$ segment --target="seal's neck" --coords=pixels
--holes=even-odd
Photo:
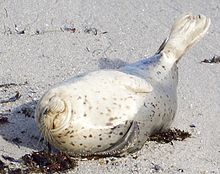
[[[162,53],[159,54],[155,54],[154,56],[147,58],[145,58],[141,60],[131,64],[125,66],[119,69],[122,71],[133,75],[134,75],[138,76],[147,80],[148,80],[153,83],[156,82],[156,83],[160,82],[164,84],[166,83],[170,83],[173,80],[175,85],[177,82],[177,68],[175,59],[171,59],[166,56],[166,54]]]
[[[147,69],[146,71],[148,72],[147,77],[152,79],[153,80],[157,82],[166,83],[166,82],[169,83],[173,81],[173,84],[177,84],[178,76],[176,60],[174,59],[168,58],[165,53],[164,55],[163,53],[158,56],[156,55],[149,59],[156,59],[157,61],[153,62],[155,63],[150,64],[146,67]]]

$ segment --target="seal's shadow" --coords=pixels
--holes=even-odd
[[[0,134],[2,138],[11,143],[16,145],[19,149],[22,146],[35,150],[42,150],[45,146],[41,138],[40,139],[40,134],[35,122],[34,118],[34,114],[37,102],[38,101],[34,101],[26,103],[25,103],[12,109],[10,113],[7,113],[3,115],[8,117],[8,123],[1,124],[0,130]]]
[[[128,64],[128,62],[122,61],[123,60],[117,58],[113,59],[104,58],[100,58],[98,61],[98,67],[101,69],[119,69],[119,68]]]
[[[24,103],[18,106],[14,107],[11,111],[11,112],[5,114],[6,117],[8,117],[8,123],[1,124],[0,127],[0,134],[2,138],[11,143],[17,145],[18,149],[19,148],[23,146],[38,151],[47,148],[45,142],[43,142],[43,138],[40,135],[40,133],[36,125],[34,118],[35,109],[37,104],[37,101],[32,101],[30,102]],[[98,61],[98,68],[101,69],[117,69],[127,64],[127,62],[125,62],[120,59],[116,59],[100,58]]]

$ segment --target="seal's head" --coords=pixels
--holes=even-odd
[[[35,114],[35,120],[42,134],[46,139],[46,140],[50,142],[53,141],[53,134],[56,134],[60,132],[68,126],[68,123],[71,117],[70,108],[71,106],[68,101],[69,101],[65,94],[66,93],[59,92],[62,90],[53,90],[55,89],[48,91],[41,99],[38,103]]]

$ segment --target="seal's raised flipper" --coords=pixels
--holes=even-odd
[[[176,61],[178,61],[190,47],[191,47],[203,37],[207,31],[210,25],[210,19],[202,15],[199,15],[195,16],[191,14],[187,14],[178,19],[174,24],[171,30],[170,36],[169,36],[168,40],[163,43],[159,50],[161,53],[165,53],[166,54],[168,58],[173,59]]]

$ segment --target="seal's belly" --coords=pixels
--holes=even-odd
[[[58,148],[71,154],[74,155],[88,154],[96,152],[97,153],[105,150],[117,143],[127,132],[131,124],[143,103],[146,93],[142,94],[137,94],[123,87],[119,86],[113,86],[110,88],[104,85],[93,88],[94,87],[90,86],[90,92],[84,90],[78,87],[76,93],[80,94],[79,96],[75,96],[76,100],[73,101],[72,106],[72,112],[71,110],[72,117],[68,127],[58,135],[54,135],[54,145]],[[105,90],[100,90],[104,88]]]
[[[68,151],[69,154],[75,155],[88,154],[96,152],[97,153],[105,150],[115,145],[127,132],[133,120],[138,121],[140,128],[139,138],[141,143],[145,142],[149,135],[159,130],[168,128],[174,118],[176,110],[176,95],[175,91],[170,91],[166,89],[166,93],[164,93],[159,89],[155,89],[150,95],[146,94],[142,95],[135,95],[123,89],[122,91],[118,88],[116,93],[112,92],[108,91],[108,101],[102,97],[107,95],[101,93],[97,94],[95,99],[87,93],[86,99],[82,97],[79,99],[78,104],[74,103],[77,108],[83,105],[84,110],[77,110],[78,112],[73,111],[73,118],[68,128],[58,136],[54,136],[59,143],[57,146],[64,151]],[[93,102],[93,106],[97,106],[92,108],[90,106],[92,100]],[[117,97],[117,92],[120,93],[120,98]],[[68,142],[64,140],[68,138]],[[76,118],[74,114],[78,116]]]

